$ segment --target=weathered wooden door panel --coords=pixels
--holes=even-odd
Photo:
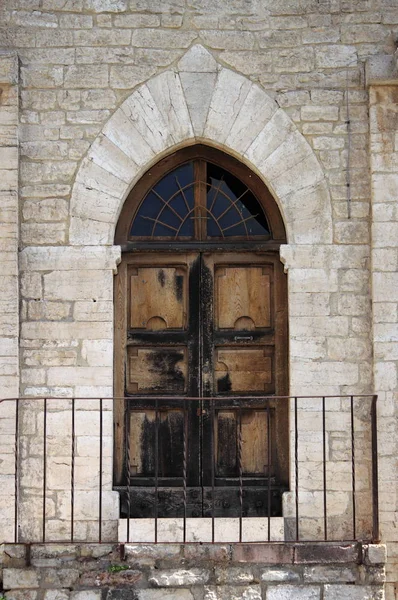
[[[203,489],[215,486],[218,516],[238,515],[239,498],[228,500],[232,488],[242,480],[245,491],[245,511],[247,515],[267,514],[268,508],[275,510],[272,498],[260,502],[259,497],[287,479],[286,460],[279,447],[286,442],[286,424],[280,408],[271,399],[266,407],[239,406],[237,398],[285,393],[281,382],[285,372],[286,345],[281,351],[279,325],[282,269],[276,256],[261,254],[203,253],[194,252],[174,254],[142,254],[126,256],[120,272],[126,298],[124,305],[124,343],[123,390],[130,398],[127,405],[119,405],[121,433],[116,429],[119,441],[128,451],[119,454],[116,472],[119,486],[128,479],[131,493],[129,513],[133,516],[182,516],[184,473],[187,491],[187,516],[202,516],[208,512],[208,497],[203,496]],[[205,398],[218,396],[221,401],[212,405]],[[178,403],[184,396],[199,399]],[[157,501],[154,500],[155,486],[158,491]],[[155,400],[141,400],[140,395]]]
[[[186,267],[168,267],[163,265],[155,267],[139,267],[130,269],[130,328],[135,329],[159,330],[168,329],[185,329],[187,314],[187,274]]]

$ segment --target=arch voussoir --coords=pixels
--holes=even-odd
[[[239,158],[259,174],[274,195],[286,224],[289,242],[298,243],[331,243],[331,209],[328,188],[323,171],[312,149],[290,118],[258,85],[226,68],[221,68],[207,50],[200,46],[193,46],[179,62],[177,70],[168,70],[152,78],[137,88],[114,113],[91,146],[79,169],[72,192],[69,240],[71,244],[112,244],[116,224],[125,199],[132,186],[159,157],[196,140],[221,148]],[[308,225],[305,230],[303,214]]]

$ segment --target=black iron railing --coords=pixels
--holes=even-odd
[[[145,396],[125,398],[19,398],[0,400],[0,421],[8,445],[2,444],[4,455],[0,457],[0,479],[5,510],[0,518],[0,543],[63,542],[196,541],[219,542],[266,541],[362,541],[375,542],[379,541],[378,500],[376,395],[346,396],[245,397],[185,398]],[[263,459],[262,472],[246,457],[252,431],[248,413],[260,415],[256,431],[262,442],[252,444]],[[277,414],[283,403],[288,412],[287,430],[283,443],[278,439]],[[151,539],[137,539],[140,517],[151,523]],[[203,540],[189,534],[201,520],[208,526]],[[114,402],[123,407],[123,422],[113,424]],[[163,528],[171,519],[179,531],[168,540]],[[250,521],[262,530],[261,539],[248,533]],[[273,523],[279,518],[283,538],[273,535]],[[171,448],[169,419],[172,423],[174,437],[179,436],[178,442]],[[223,445],[226,439],[222,427],[228,431],[230,447],[227,454]],[[235,537],[228,538],[227,527],[235,528]],[[122,447],[113,448],[116,439]],[[191,436],[195,437],[194,453]]]

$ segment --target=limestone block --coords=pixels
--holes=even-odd
[[[324,587],[324,600],[339,600],[343,597],[348,600],[384,600],[383,586],[351,586],[327,584]]]
[[[364,244],[368,243],[369,239],[369,226],[367,222],[364,221],[355,223],[351,222],[335,222],[335,241],[338,243],[360,244]]]
[[[40,245],[64,243],[66,238],[66,224],[63,222],[59,223],[21,223],[21,236],[24,244],[35,244]]]
[[[398,199],[398,175],[394,173],[377,173],[373,172],[372,175],[373,199],[373,203],[386,202],[396,202]]]
[[[74,305],[74,319],[77,321],[106,321],[113,322],[113,303],[110,301],[99,301],[95,302],[91,301],[77,301]]]
[[[218,75],[210,104],[203,135],[211,139],[216,139],[223,144],[232,125],[236,120],[252,85],[248,79],[227,69],[222,69]],[[224,101],[228,96],[228,102]]]
[[[305,159],[304,156],[306,151],[302,145],[301,161],[300,159],[289,169],[285,172],[283,172],[273,180],[273,188],[275,193],[281,198],[297,190],[302,190],[305,188],[317,188],[319,184],[324,184],[324,174],[315,156],[311,153]],[[275,162],[277,155],[277,150],[272,157],[272,162]],[[323,235],[323,241],[326,241],[326,234]],[[280,159],[283,160],[282,157],[283,152],[281,152]],[[283,150],[287,152],[287,145]],[[268,167],[264,164],[263,169]]]
[[[17,278],[14,276],[0,276],[0,301],[2,304],[2,308],[8,313],[16,309],[15,298],[18,288]],[[32,278],[27,277],[22,284],[22,288],[28,293],[34,293],[39,291],[39,287],[37,279],[33,276]],[[14,331],[9,333],[11,334],[16,333]],[[39,297],[41,294],[41,285],[40,290]]]
[[[202,137],[211,100],[217,77],[215,73],[198,73],[180,72],[180,78],[182,87],[186,101],[194,134],[199,137]]]
[[[281,73],[308,72],[313,70],[314,66],[314,48],[302,46],[294,49],[286,48],[278,50],[278,52],[274,54],[274,67],[276,71]]]
[[[12,338],[13,337],[7,338],[4,337],[0,339],[0,356],[10,356],[14,357],[18,356],[18,341],[16,337]]]
[[[22,197],[29,198],[44,198],[61,197],[68,196],[71,188],[70,185],[54,184],[47,183],[45,184],[31,184],[21,187],[20,192]]]
[[[292,292],[301,293],[336,292],[338,289],[338,283],[337,270],[313,269],[300,269],[296,268],[289,271],[289,284]]]
[[[304,360],[311,360],[322,359],[326,357],[326,338],[315,338],[309,339],[304,336],[300,338],[290,338],[290,355],[298,360],[300,357]]]
[[[319,491],[299,491],[299,515],[300,519],[322,517],[323,521],[323,492]],[[335,516],[347,520],[349,514],[349,510],[351,506],[351,495],[347,492],[328,492],[328,518]],[[291,492],[283,495],[283,514],[287,517],[295,517],[295,500]],[[323,531],[319,530],[317,533],[323,536]],[[301,535],[305,539],[302,531]]]
[[[380,362],[375,364],[375,385],[380,389],[384,391],[392,391],[397,389],[398,381],[398,372],[396,363],[392,362]]]
[[[62,199],[45,199],[36,201],[28,200],[23,203],[23,218],[26,220],[51,221],[62,221],[66,219],[68,214],[68,204],[66,200]]]
[[[244,101],[239,114],[230,127],[225,141],[226,145],[234,149],[240,153],[244,154],[253,141],[265,127],[266,125],[278,108],[276,103],[272,100],[256,85],[252,85]]]
[[[164,120],[163,116],[153,98],[149,89],[146,85],[141,85],[138,90],[128,97],[121,107],[121,109],[127,116],[134,125],[137,130],[155,153],[161,152],[171,145],[173,141],[168,126]]]
[[[278,109],[270,118],[246,151],[245,155],[250,161],[256,165],[262,165],[262,161],[265,161],[267,157],[271,155],[294,130],[294,125],[283,110]]]
[[[33,87],[34,88],[49,88],[60,87],[63,83],[63,68],[60,66],[53,66],[41,65],[40,67],[36,67],[33,65],[29,65],[21,68],[21,73],[22,83],[25,88]]]
[[[333,360],[350,360],[355,361],[369,360],[371,356],[371,348],[368,341],[356,338],[350,338],[346,339],[340,338],[329,338],[327,342],[327,353],[329,358]]]
[[[21,294],[26,298],[33,298],[40,299],[42,296],[42,281],[40,273],[29,273],[27,272],[22,275],[21,280]]]
[[[291,316],[326,316],[330,314],[330,294],[326,292],[317,293],[307,292],[289,292],[289,312]]]
[[[196,32],[190,31],[160,30],[158,29],[135,29],[132,34],[131,45],[134,47],[153,48],[187,48],[196,37]]]
[[[112,272],[108,270],[81,270],[77,271],[54,271],[43,275],[44,289],[44,297],[49,300],[85,300],[90,299],[107,300],[111,300],[113,295],[113,283]]]
[[[98,523],[99,507],[98,490],[92,491],[88,491],[76,490],[75,495],[75,517],[76,521],[83,520],[81,521],[90,520],[96,521],[97,533],[98,540]],[[102,510],[103,520],[112,519],[117,520],[119,508],[119,495],[117,492],[103,491],[102,496]],[[61,519],[70,519],[70,493],[68,488],[68,491],[59,493],[59,514]]]
[[[82,343],[82,358],[86,361],[89,366],[113,366],[113,344],[111,340],[84,340]]]
[[[355,46],[341,45],[329,45],[318,48],[316,48],[315,55],[315,63],[318,68],[330,68],[349,67],[356,65],[358,59],[357,56],[357,51]]]
[[[238,584],[251,583],[254,581],[254,577],[253,573],[251,569],[246,567],[224,567],[215,567],[215,573],[216,583],[219,584]]]
[[[138,130],[123,111],[119,108],[106,125],[103,130],[104,135],[112,141],[117,147],[134,161],[134,163],[140,166],[147,164],[150,160],[154,158],[154,152]]]
[[[257,585],[253,585],[249,586],[205,586],[204,600],[261,600],[261,588]]]
[[[71,386],[76,385],[112,385],[113,377],[113,369],[110,367],[49,367],[47,371],[47,377],[48,385],[52,386],[61,385]]]
[[[18,162],[18,149],[15,147],[0,147],[0,158],[1,170],[12,169],[17,168]]]
[[[25,340],[50,340],[54,341],[59,340],[98,339],[103,339],[107,337],[112,340],[113,332],[113,327],[112,323],[97,322],[83,322],[26,322],[21,324],[21,337]]]
[[[309,105],[301,107],[301,117],[303,121],[338,121],[338,116],[339,110],[338,106],[331,106],[327,107],[323,105]]]
[[[387,298],[389,302],[398,302],[398,272],[391,272],[387,273],[386,272],[382,273],[373,273],[373,297],[376,302],[380,302],[385,301]]]
[[[75,391],[76,397],[89,398],[109,398],[113,396],[113,385],[104,386],[106,385],[99,386],[101,385],[75,385]]]
[[[98,457],[99,453],[99,438],[94,436],[84,436],[80,435],[76,440],[76,452],[78,456],[83,457]],[[103,456],[108,458],[112,456],[113,448],[112,436],[104,436],[102,439],[102,448]]]
[[[321,590],[319,586],[304,586],[300,587],[296,585],[280,585],[276,586],[267,586],[266,600],[290,600],[292,597],[296,600],[319,600],[320,598]]]
[[[156,572],[152,571],[148,579],[149,583],[156,587],[173,587],[195,585],[207,583],[210,577],[210,572],[206,570],[194,568],[187,570],[182,569]]]
[[[167,71],[155,77],[150,79],[147,84],[149,90],[162,117],[163,122],[167,123],[167,128],[175,143],[181,142],[193,137],[193,129],[181,83],[180,77],[175,73],[171,71]],[[194,52],[195,45],[189,52]]]
[[[90,189],[98,190],[110,196],[120,197],[126,192],[126,182],[119,178],[89,159],[87,158],[83,160],[76,177],[76,182]]]
[[[378,324],[374,323],[374,338],[375,342],[398,342],[398,325],[392,324]]]
[[[137,590],[138,598],[140,600],[194,600],[193,593],[188,589],[184,589],[166,590],[162,589],[156,590],[146,589],[148,590]]]
[[[85,219],[77,217],[71,217],[70,235],[69,238],[71,244],[80,246],[85,244],[92,245],[111,244],[113,241],[113,235],[114,233],[112,224],[90,219]]]
[[[301,582],[300,574],[286,567],[282,568],[274,567],[267,567],[261,574],[261,580],[265,582],[288,582],[286,583],[295,582]]]
[[[342,315],[363,315],[368,313],[370,309],[370,302],[368,296],[355,294],[346,293],[338,296],[338,313]]]
[[[80,183],[76,181],[73,189],[73,193],[71,211],[74,216],[83,219],[99,221],[111,225],[115,222],[119,209],[120,201],[118,196],[108,194],[104,191],[92,188],[85,184]]]
[[[107,46],[125,46],[130,44],[131,38],[131,31],[124,29],[120,29],[113,28],[108,30],[106,29],[100,29],[94,28],[90,30],[77,30],[73,31],[72,44],[69,45],[93,47],[98,46],[106,47]],[[63,34],[70,33],[65,31],[64,30]]]
[[[22,271],[46,271],[79,270],[84,269],[97,270],[113,270],[120,261],[121,252],[118,246],[107,247],[89,246],[82,246],[81,248],[67,247],[32,247],[23,249],[20,254],[20,265]],[[60,279],[64,277],[61,274]]]
[[[28,302],[28,316],[30,320],[61,320],[68,319],[71,313],[71,303],[55,302],[48,302],[42,299],[37,299]]]
[[[195,73],[204,72],[216,72],[218,68],[217,62],[206,48],[199,44],[196,44],[191,47],[183,56],[178,63],[178,69],[181,73],[183,71]]]
[[[348,317],[329,317],[315,316],[313,317],[296,317],[291,323],[291,335],[295,337],[298,336],[318,337],[329,336],[348,336]]]
[[[39,572],[34,569],[21,569],[5,568],[3,571],[3,585],[5,589],[37,588],[39,587]]]
[[[116,177],[127,183],[132,182],[138,170],[137,166],[131,159],[106,137],[102,133],[93,143],[88,152],[87,157],[96,164],[112,174]]]

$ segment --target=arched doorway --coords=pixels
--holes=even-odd
[[[122,516],[153,517],[155,495],[157,516],[181,516],[182,491],[188,499],[188,516],[207,516],[211,484],[216,496],[217,516],[237,516],[240,498],[234,493],[239,478],[244,488],[244,512],[248,517],[281,512],[281,494],[288,486],[288,401],[274,398],[288,394],[288,355],[286,278],[279,257],[279,246],[286,241],[285,230],[277,205],[262,181],[242,163],[218,150],[202,145],[195,145],[167,156],[144,175],[126,199],[116,230],[115,243],[122,247],[122,258],[115,284],[115,395],[121,398],[115,404],[115,489],[122,491]],[[256,401],[262,395],[270,398],[261,409]],[[264,500],[264,489],[272,490],[272,500]]]

